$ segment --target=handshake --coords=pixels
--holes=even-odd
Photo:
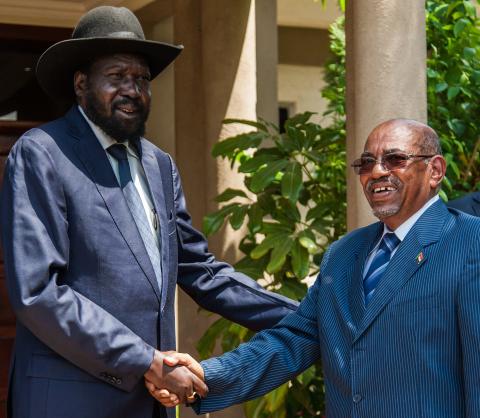
[[[144,375],[145,379],[145,385],[151,395],[165,407],[173,407],[181,403],[189,404],[194,402],[200,397],[206,397],[208,392],[208,388],[204,382],[204,373],[202,368],[199,363],[187,354],[178,353],[174,351],[162,352],[155,350],[154,358],[150,367]]]

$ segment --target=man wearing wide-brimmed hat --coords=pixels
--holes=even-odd
[[[176,58],[183,47],[146,40],[137,18],[126,8],[98,7],[83,15],[70,39],[54,44],[40,58],[37,68],[38,82],[53,98],[74,104],[64,117],[25,133],[12,150],[7,163],[1,202],[2,234],[9,297],[18,318],[17,332],[10,378],[8,417],[30,417],[95,418],[173,416],[175,411],[156,406],[144,386],[145,378],[165,387],[175,382],[171,375],[181,375],[188,385],[170,389],[187,399],[195,392],[205,393],[206,389],[186,368],[163,371],[162,352],[175,349],[174,296],[177,283],[203,307],[253,329],[269,327],[296,308],[296,304],[285,298],[265,291],[254,282],[208,254],[205,238],[192,227],[176,168],[171,158],[143,137],[150,106],[150,81]]]

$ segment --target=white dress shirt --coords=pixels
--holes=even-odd
[[[127,149],[127,156],[134,185],[139,194],[153,235],[154,235],[157,246],[159,246],[158,235],[158,218],[153,205],[151,195],[144,170],[140,160],[134,149],[126,141],[124,144]],[[105,151],[118,182],[120,185],[120,179],[119,175],[118,162],[114,157],[107,152],[107,148],[112,145],[117,144],[118,142],[105,133],[101,128],[96,125],[89,119],[80,106],[78,107],[81,113],[93,131],[96,137]],[[156,224],[157,229],[154,228]]]
[[[363,273],[363,278],[366,275],[379,246],[385,234],[390,232],[394,232],[400,241],[401,242],[403,241],[410,230],[417,221],[426,210],[434,203],[440,198],[437,194],[429,200],[414,214],[399,226],[393,231],[391,231],[384,223],[384,230],[381,237],[372,250],[369,254],[366,261]],[[398,248],[398,245],[392,252],[391,258],[394,255]]]

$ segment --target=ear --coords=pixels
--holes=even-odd
[[[439,187],[445,175],[446,169],[446,162],[443,156],[437,155],[430,159],[429,164],[431,168],[430,185],[433,190]]]
[[[77,100],[81,103],[85,95],[85,93],[87,89],[87,75],[84,73],[80,71],[76,71],[74,74],[74,89]]]

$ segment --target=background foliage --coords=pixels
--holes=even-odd
[[[479,95],[480,91],[480,26],[475,6],[471,1],[450,1],[428,0],[426,4],[427,12],[427,46],[428,50],[427,71],[428,82],[427,89],[429,123],[440,135],[445,156],[447,160],[447,177],[444,183],[444,197],[453,198],[478,188],[480,180],[480,168],[478,157],[480,142],[480,125],[477,121],[480,109]]]
[[[245,234],[240,247],[245,256],[234,266],[253,278],[265,280],[268,288],[298,300],[304,296],[307,288],[304,279],[314,275],[326,247],[346,232],[345,77],[345,50],[344,17],[330,27],[330,47],[333,57],[325,68],[326,86],[321,93],[328,104],[325,124],[320,125],[310,122],[311,112],[298,115],[286,121],[284,134],[276,125],[263,121],[226,120],[225,123],[240,123],[255,128],[252,132],[225,139],[214,147],[212,156],[227,158],[231,163],[233,169],[245,174],[245,186],[247,191],[227,189],[215,199],[222,204],[221,209],[204,218],[204,230],[207,235],[215,234],[226,221],[236,230],[246,225]],[[478,100],[480,85],[480,26],[473,3],[466,1],[427,0],[427,81],[429,123],[439,133],[447,162],[447,176],[442,196],[444,200],[478,188],[480,180],[480,167],[478,159],[480,144],[480,124],[476,124],[476,116],[480,114]],[[316,364],[298,377],[262,398],[248,402],[244,408],[249,418],[315,417],[324,413],[323,386],[320,364]],[[210,357],[217,341],[221,341],[223,350],[229,350],[252,336],[248,330],[221,318],[214,323],[199,342],[198,348],[202,358]]]

